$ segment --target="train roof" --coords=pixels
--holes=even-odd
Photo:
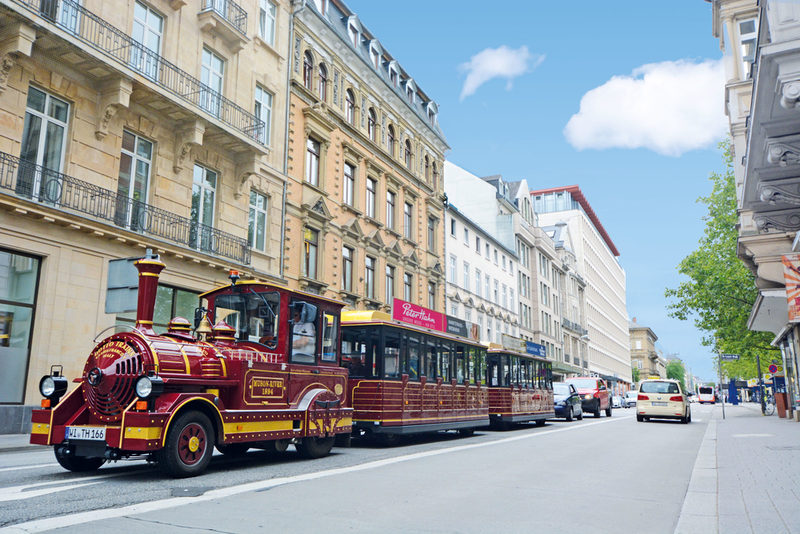
[[[506,348],[504,346],[494,343],[490,343],[487,352],[494,354],[506,354],[529,358],[541,361],[548,362],[552,362],[546,358],[536,355],[528,353],[525,353]]]
[[[487,346],[475,340],[420,326],[400,321],[394,319],[387,313],[374,310],[354,310],[352,311],[343,311],[341,315],[342,326],[375,325],[387,325],[423,333],[430,334],[446,339],[465,342],[471,345],[487,348]]]
[[[310,293],[290,288],[286,286],[270,282],[254,280],[236,281],[236,286],[249,285],[265,286],[269,288],[276,289],[294,294],[313,299],[320,300],[344,306],[344,302],[317,294]],[[230,284],[226,284],[200,294],[199,297],[202,298],[212,294],[232,287]]]

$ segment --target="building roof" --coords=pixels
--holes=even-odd
[[[614,256],[620,257],[620,254],[593,210],[577,184],[546,189],[537,190],[529,192],[532,196],[563,192],[569,192],[574,200],[578,202],[609,248]]]

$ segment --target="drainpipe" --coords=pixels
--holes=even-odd
[[[306,0],[291,0],[290,4],[292,11],[289,21],[289,44],[287,54],[287,65],[286,104],[284,151],[284,163],[283,167],[284,179],[282,191],[281,216],[280,260],[279,271],[281,279],[284,279],[285,246],[285,229],[286,207],[288,174],[289,142],[290,97],[291,89],[293,49],[293,42],[294,38],[293,33],[295,17],[306,7]],[[295,8],[298,3],[299,7]]]

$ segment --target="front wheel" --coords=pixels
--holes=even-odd
[[[569,422],[573,421],[573,411],[572,407],[569,407],[567,413],[566,417],[566,421]]]
[[[474,435],[475,429],[473,428],[463,428],[458,430],[459,435],[462,437],[468,437]]]
[[[593,414],[595,418],[600,418],[601,416],[600,404],[599,401],[598,401],[593,411]]]
[[[609,406],[605,411],[605,413],[607,417],[611,417],[612,415],[612,408],[609,404]]]
[[[537,427],[541,427],[545,425],[546,421],[545,419],[537,419],[535,422],[535,423]]]
[[[579,421],[583,419],[583,412],[581,409],[581,412],[576,416],[577,420],[579,420]]]
[[[79,457],[65,453],[66,447],[59,445],[55,445],[54,452],[56,459],[61,466],[66,469],[73,472],[87,472],[96,470],[105,462],[105,458],[95,458]]]
[[[177,478],[181,478],[199,475],[207,468],[212,456],[214,436],[210,420],[202,412],[191,411],[183,414],[174,421],[168,432],[165,446],[159,453],[158,458],[161,468],[168,474]]]
[[[296,448],[302,457],[309,459],[314,459],[323,457],[329,454],[334,444],[335,437],[320,438],[318,437],[304,437],[296,444]]]

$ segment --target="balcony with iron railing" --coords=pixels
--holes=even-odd
[[[576,333],[582,336],[588,334],[588,330],[584,328],[579,324],[566,319],[562,319],[562,327],[566,329]]]
[[[264,146],[264,122],[196,78],[170,62],[73,0],[12,0],[10,1],[45,19],[78,40],[116,62],[118,66],[138,73],[146,80],[175,96],[205,117],[209,116],[232,128],[259,146]],[[203,0],[206,4],[210,3],[214,5],[233,4],[230,0]],[[232,15],[236,21],[239,15]],[[246,14],[243,22],[246,28]]]
[[[6,194],[41,206],[103,222],[140,235],[169,241],[200,252],[226,258],[245,265],[250,263],[250,250],[247,240],[136,200],[124,195],[20,159],[0,151],[0,194]]]
[[[247,12],[233,0],[203,0],[202,4],[201,15],[204,13],[211,13],[219,17],[236,30],[242,37],[246,37],[247,29]]]

